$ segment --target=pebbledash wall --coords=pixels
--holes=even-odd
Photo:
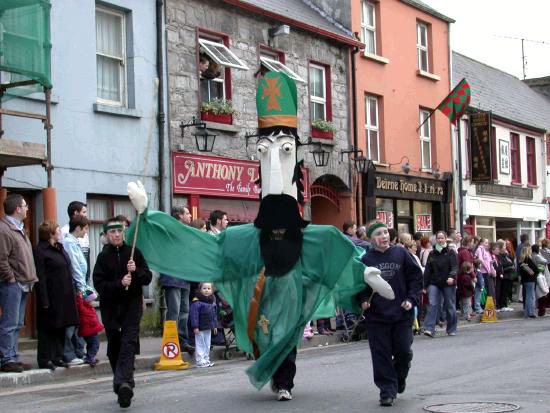
[[[221,2],[208,0],[182,2],[175,0],[167,0],[166,5],[167,59],[170,133],[172,152],[172,187],[175,205],[190,205],[198,216],[206,218],[212,209],[227,210],[230,220],[244,222],[252,220],[256,214],[259,197],[238,198],[227,192],[216,196],[207,190],[177,188],[177,174],[184,172],[181,168],[185,161],[196,162],[191,155],[198,154],[192,127],[186,129],[182,139],[180,122],[189,122],[194,115],[199,120],[201,97],[198,63],[199,57],[199,38],[221,41],[248,66],[248,70],[222,69],[225,80],[225,97],[231,99],[238,113],[230,125],[213,122],[207,122],[208,129],[217,135],[212,153],[202,153],[205,162],[224,162],[235,167],[242,161],[256,163],[255,140],[251,138],[249,148],[245,144],[245,133],[257,133],[256,93],[260,70],[260,52],[276,56],[306,82],[297,82],[298,96],[298,132],[304,142],[311,135],[310,116],[309,65],[313,62],[324,66],[329,74],[328,89],[331,120],[337,129],[332,139],[326,140],[323,148],[331,152],[329,164],[325,167],[316,167],[311,154],[312,146],[301,146],[298,151],[298,160],[303,159],[309,172],[309,182],[327,182],[339,191],[340,199],[339,211],[335,205],[321,202],[317,208],[318,221],[339,225],[354,212],[350,196],[350,163],[340,161],[339,151],[349,148],[350,133],[349,104],[349,50],[347,46],[291,26],[289,34],[269,39],[268,29],[279,26],[279,22]],[[233,179],[222,182],[213,182],[213,177],[203,176],[199,183],[209,187],[236,188],[239,183]],[[305,216],[309,219],[317,213],[306,203]]]

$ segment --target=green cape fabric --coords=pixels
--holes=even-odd
[[[347,310],[359,312],[359,305],[355,300],[355,295],[366,287],[363,276],[365,267],[360,260],[363,251],[358,248],[333,226],[310,225],[305,228],[302,252],[300,259],[290,272],[280,277],[267,277],[259,308],[258,318],[263,314],[269,321],[268,334],[264,334],[260,327],[256,326],[255,337],[261,355],[247,371],[251,383],[259,389],[267,383],[292,348],[300,344],[305,324],[310,320],[334,316],[336,304]],[[259,274],[263,266],[259,244],[259,230],[251,224],[232,227],[215,236],[184,225],[165,213],[146,210],[140,217],[137,246],[145,257],[150,267],[160,272],[190,281],[212,281],[233,309],[236,337],[239,348],[249,353],[253,352],[252,345],[247,335],[248,309]],[[133,240],[135,221],[128,230],[126,239]]]

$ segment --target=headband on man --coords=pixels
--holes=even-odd
[[[124,225],[118,222],[110,222],[112,223],[105,224],[103,225],[103,229],[105,233],[106,233],[111,230],[118,229],[124,229]]]
[[[367,233],[367,236],[370,238],[372,234],[376,229],[381,228],[387,228],[387,225],[379,222],[380,223],[376,223],[370,226]]]

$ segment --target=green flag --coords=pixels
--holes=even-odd
[[[445,114],[455,126],[456,122],[466,110],[471,98],[470,87],[466,79],[462,79],[459,83],[443,101],[437,108]]]

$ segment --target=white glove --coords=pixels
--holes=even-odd
[[[393,300],[395,297],[394,293],[391,287],[380,275],[381,273],[379,269],[374,267],[366,267],[364,273],[364,279],[365,283],[369,285],[373,290],[373,292],[377,293],[381,296],[389,300]]]
[[[133,205],[140,215],[147,208],[148,202],[148,197],[144,187],[140,180],[136,182],[129,182],[127,186],[128,195]]]

